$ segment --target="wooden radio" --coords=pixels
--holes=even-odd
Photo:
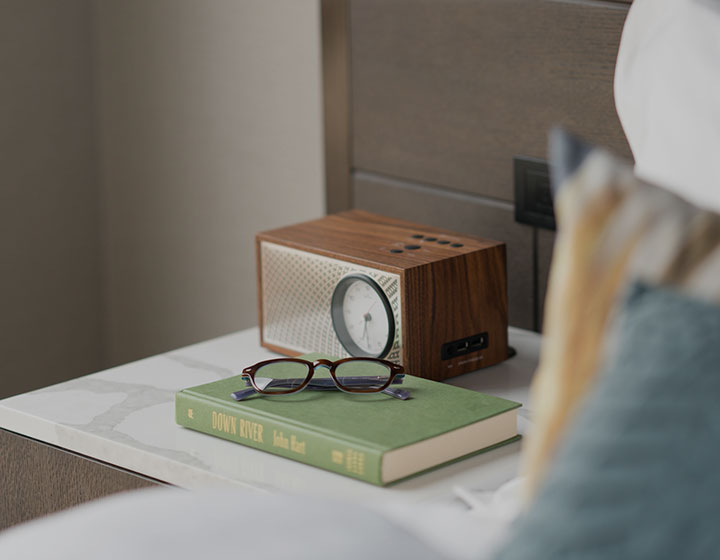
[[[262,346],[287,355],[320,352],[339,357],[354,356],[379,357],[403,364],[408,374],[439,380],[498,363],[508,357],[507,327],[506,249],[503,243],[354,210],[290,226],[259,233],[256,237],[260,331]]]

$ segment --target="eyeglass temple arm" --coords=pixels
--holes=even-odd
[[[401,400],[406,400],[410,398],[411,394],[409,390],[405,389],[396,388],[388,387],[382,391],[383,393]]]
[[[338,378],[346,385],[364,385],[372,381],[378,382],[386,378],[378,376],[342,376]],[[277,387],[291,385],[300,385],[304,380],[300,378],[289,378],[287,379],[276,379],[269,382],[266,386],[275,386]],[[334,380],[327,378],[314,378],[309,381],[309,386],[316,387],[336,387]],[[405,374],[397,374],[391,384],[402,384]],[[249,387],[253,385],[248,377],[244,377],[245,385]]]
[[[236,401],[240,401],[254,394],[259,394],[253,387],[246,389],[242,390],[231,393],[231,397]]]
[[[332,379],[311,379],[308,385],[309,388],[316,390],[335,390],[337,387]],[[240,401],[256,392],[249,379],[245,376],[244,380],[249,388],[231,393],[234,400]],[[407,400],[410,396],[410,391],[404,389],[388,387],[381,392],[402,400]],[[368,381],[381,379],[377,377],[359,376],[353,377],[347,376],[341,378],[343,382],[352,385],[361,385],[367,383]],[[266,386],[272,386],[279,387],[296,385],[302,382],[302,379],[286,379],[282,380],[273,380]],[[399,384],[403,382],[404,374],[398,374],[392,381],[393,384]]]
[[[410,398],[411,394],[409,390],[397,388],[388,387],[381,392],[385,394],[401,400],[406,400]],[[237,401],[240,401],[254,394],[258,394],[254,388],[250,387],[250,388],[231,393],[232,398]],[[336,390],[337,386],[318,386],[308,385],[308,388],[315,390]]]

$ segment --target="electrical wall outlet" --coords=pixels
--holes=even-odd
[[[515,221],[521,223],[554,231],[556,227],[550,183],[549,169],[546,161],[540,159],[518,156],[514,156],[515,216]]]

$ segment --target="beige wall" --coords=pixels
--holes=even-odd
[[[0,233],[0,397],[41,386],[96,369],[101,363],[100,274],[98,200],[92,153],[92,130],[89,2],[82,0],[1,0],[0,9]]]
[[[247,0],[198,2],[187,0],[4,1],[0,1],[0,35],[7,46],[0,53],[3,83],[0,87],[0,217],[3,223],[0,330],[2,359],[0,396],[240,329],[257,323],[253,235],[258,230],[320,216],[324,210],[319,13],[318,0]]]
[[[214,0],[208,3],[191,0],[104,0],[95,2],[95,70],[98,96],[100,162],[104,215],[105,321],[109,361],[118,363],[257,324],[253,235],[259,230],[320,216],[323,211],[323,182],[319,8],[317,0]]]

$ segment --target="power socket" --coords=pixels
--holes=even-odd
[[[513,157],[514,166],[515,208],[515,221],[521,223],[554,231],[556,228],[548,164],[545,160],[520,156]]]

